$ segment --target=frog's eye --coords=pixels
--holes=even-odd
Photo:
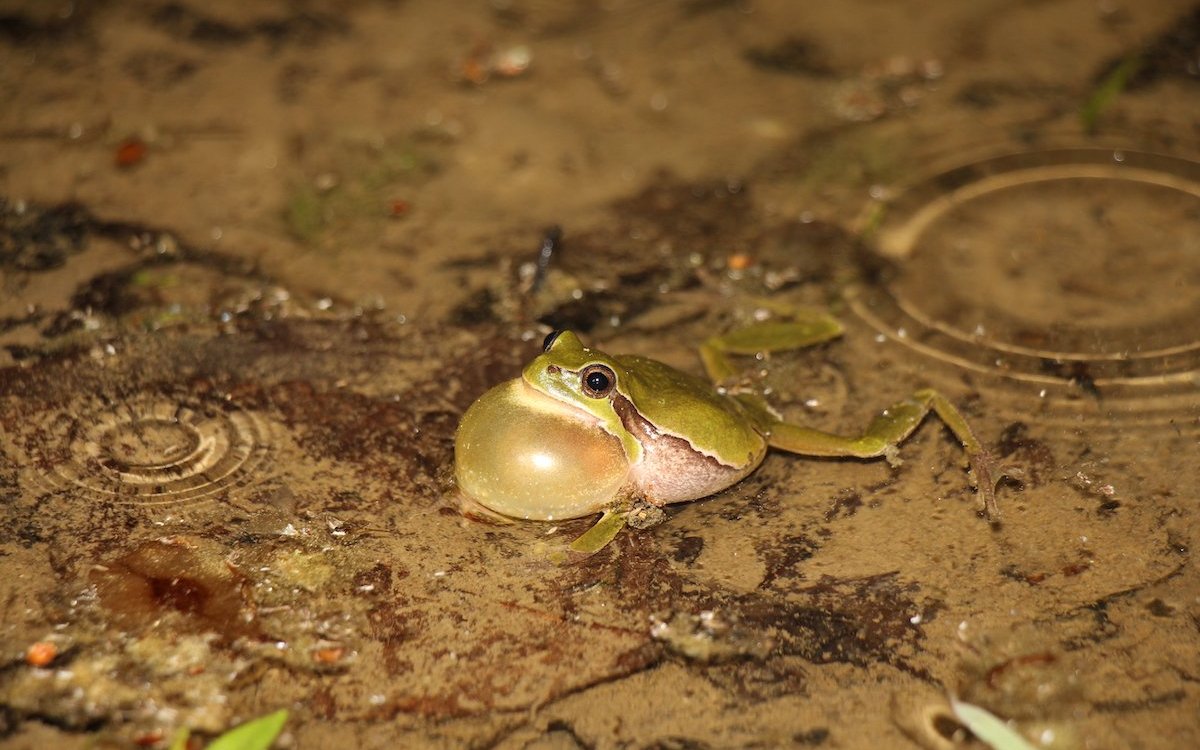
[[[589,396],[595,398],[604,398],[611,392],[616,383],[616,374],[606,365],[595,364],[587,367],[581,373],[581,382],[583,391]]]
[[[543,352],[548,352],[553,344],[564,331],[560,329],[561,330],[554,330],[546,336],[542,344]]]

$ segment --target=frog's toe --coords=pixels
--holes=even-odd
[[[1000,513],[995,494],[995,489],[1001,479],[1009,475],[1005,467],[997,467],[990,454],[985,450],[969,455],[969,477],[979,496],[983,514],[991,521],[999,521]]]

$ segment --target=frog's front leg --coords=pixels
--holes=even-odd
[[[837,338],[843,331],[841,324],[827,313],[812,311],[793,311],[789,316],[790,320],[759,323],[708,339],[700,348],[700,354],[707,373],[714,383],[719,383],[737,375],[740,370],[729,359],[730,354],[751,356],[764,352],[784,351],[812,346]]]
[[[570,544],[568,548],[577,553],[592,554],[607,546],[625,526],[640,530],[650,528],[659,524],[665,519],[665,514],[661,506],[639,497],[634,499],[627,505],[607,510],[595,524]]]
[[[854,437],[842,436],[783,422],[776,422],[769,427],[768,442],[772,447],[807,456],[869,458],[883,456],[893,459],[896,447],[912,434],[931,410],[937,415],[963,445],[984,513],[993,521],[999,517],[994,491],[993,459],[980,442],[960,412],[942,395],[931,389],[921,389],[908,398],[893,405],[876,416],[861,435]]]
[[[599,551],[609,544],[626,525],[630,508],[613,508],[605,511],[599,520],[590,528],[571,543],[568,548],[575,552],[589,555]]]

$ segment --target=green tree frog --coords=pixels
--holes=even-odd
[[[737,392],[714,386],[738,374],[729,355],[751,355],[810,346],[838,337],[843,327],[824,313],[808,313],[790,321],[761,323],[707,340],[699,351],[710,381],[687,373],[653,359],[632,355],[610,355],[588,347],[571,331],[555,331],[545,338],[543,352],[525,367],[521,377],[494,387],[471,405],[461,420],[455,439],[455,479],[465,499],[506,517],[554,522],[602,513],[596,524],[571,544],[573,551],[591,553],[604,547],[626,523],[636,503],[655,508],[708,496],[735,484],[755,470],[771,447],[802,455],[828,457],[893,457],[898,447],[932,410],[962,443],[985,514],[997,518],[991,458],[958,410],[935,390],[923,389],[882,411],[859,436],[842,436],[782,421],[756,392]]]

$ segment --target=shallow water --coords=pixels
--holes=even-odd
[[[0,738],[5,747],[163,746],[181,725],[207,736],[280,707],[292,711],[281,745],[297,747],[979,747],[949,717],[948,694],[987,708],[1045,747],[1186,747],[1200,742],[1200,584],[1192,564],[1200,486],[1200,92],[1196,73],[1200,12],[1184,3],[1098,4],[843,3],[800,11],[788,2],[416,2],[3,4],[0,8],[0,588]],[[959,406],[1010,477],[999,487],[1000,522],[981,519],[954,439],[931,418],[899,451],[901,464],[770,455],[761,470],[719,496],[670,507],[662,525],[626,532],[598,555],[562,562],[554,552],[590,522],[500,524],[462,517],[452,492],[453,435],[460,413],[486,388],[516,375],[550,328],[570,327],[605,351],[645,353],[698,373],[694,344],[778,308],[828,307],[846,324],[842,340],[764,362],[774,405],[792,420],[850,434],[914,389],[935,386]],[[551,226],[564,234],[542,275],[534,267]],[[1107,100],[1098,95],[1121,69],[1129,80]]]

